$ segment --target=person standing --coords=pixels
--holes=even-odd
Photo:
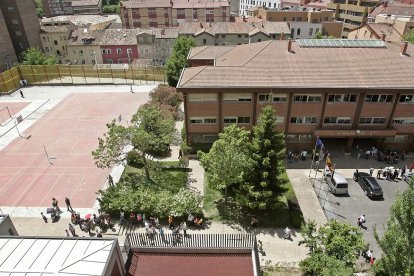
[[[378,170],[377,173],[377,179],[381,179],[382,172],[382,168]]]
[[[113,179],[111,175],[110,176],[109,174],[108,179],[109,186],[113,186],[114,184]]]
[[[370,168],[369,172],[370,176],[372,176],[374,172],[374,168]]]
[[[73,207],[72,209],[71,203],[69,198],[65,197],[65,203],[67,207],[67,210],[71,212],[74,212]]]
[[[21,89],[19,91],[21,98],[25,98],[23,93]]]
[[[182,229],[184,233],[184,237],[187,237],[187,233],[186,230],[187,232],[187,227],[186,222],[182,222],[180,225],[181,231]]]
[[[132,84],[130,87],[130,92],[133,94],[134,93]]]
[[[160,226],[159,231],[161,238],[164,239],[164,231],[162,226]]]
[[[60,213],[60,209],[58,205],[58,200],[57,200],[54,198],[52,198],[52,205],[55,209],[57,213]]]
[[[67,229],[65,229],[66,235],[66,237],[70,237],[69,233]]]
[[[69,231],[71,232],[72,236],[74,236],[75,238],[76,235],[74,226],[70,223],[69,224]]]
[[[173,229],[174,228],[173,223],[173,218],[170,214],[168,218],[169,229]]]
[[[125,213],[122,209],[120,212],[120,219],[119,224],[122,226],[124,224],[125,218]]]

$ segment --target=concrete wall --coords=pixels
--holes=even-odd
[[[294,39],[301,39],[299,38],[305,39],[312,38],[318,31],[322,32],[322,23],[318,23],[298,22],[290,22],[291,37]],[[297,33],[300,28],[300,34]]]
[[[8,215],[0,215],[0,235],[4,235],[9,236],[11,235],[18,236],[18,234],[16,228],[15,228],[11,219]]]
[[[15,52],[12,41],[9,34],[4,18],[1,11],[0,12],[0,71],[3,71],[8,69],[12,67],[18,60],[16,55]]]

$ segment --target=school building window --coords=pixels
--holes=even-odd
[[[190,123],[193,124],[216,124],[217,120],[217,118],[215,117],[190,117]]]
[[[317,117],[291,117],[290,122],[293,124],[316,124],[318,120]]]
[[[223,98],[224,101],[229,102],[251,102],[252,100],[252,95],[250,94],[244,94],[228,93],[224,93]]]
[[[319,93],[318,95],[294,95],[294,102],[321,102],[322,97]]]
[[[392,102],[393,96],[394,95],[388,95],[372,94],[368,94],[370,95],[366,95],[365,101],[368,102]]]
[[[356,94],[330,94],[328,98],[328,102],[356,102]]]
[[[414,95],[401,95],[400,98],[399,102],[401,103],[405,103],[412,104],[414,103]]]
[[[191,102],[208,102],[217,101],[217,94],[213,93],[201,93],[197,94],[195,93],[193,94],[189,94],[188,96],[188,100]]]
[[[401,125],[410,125],[414,124],[414,117],[397,117],[393,119],[392,124]]]
[[[365,125],[370,124],[380,125],[384,125],[386,121],[386,118],[380,117],[361,117],[359,121],[359,124]]]
[[[324,124],[338,124],[347,125],[351,124],[351,117],[325,117],[324,120]]]

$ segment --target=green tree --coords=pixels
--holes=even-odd
[[[383,252],[381,258],[374,264],[374,270],[377,275],[414,275],[414,191],[414,180],[410,181],[408,189],[397,196],[390,209],[390,217],[387,222],[383,237],[380,239],[376,228],[374,228],[374,236]]]
[[[166,66],[167,81],[170,86],[176,87],[182,70],[186,67],[187,63],[187,56],[191,48],[195,46],[195,40],[191,37],[183,36],[179,36],[176,40],[175,45],[174,43],[173,51],[170,57],[167,61]]]
[[[168,145],[174,141],[175,128],[173,118],[165,118],[162,113],[157,107],[150,105],[145,105],[138,109],[137,113],[133,117],[131,121],[132,125],[128,127],[122,125],[116,124],[115,120],[108,124],[107,123],[108,131],[103,137],[98,139],[98,148],[91,153],[96,161],[96,165],[100,168],[109,168],[120,163],[126,159],[126,153],[129,147],[141,158],[145,173],[148,180],[150,180],[149,167],[150,165],[146,157],[149,154],[157,154],[168,151]]]
[[[359,254],[358,253],[367,248],[360,229],[347,223],[343,223],[336,220],[330,220],[325,226],[321,227],[317,231],[315,222],[308,222],[306,226],[302,226],[302,233],[304,240],[300,241],[299,245],[303,244],[310,248],[310,256],[299,263],[301,270],[307,275],[334,275],[337,268],[342,274],[335,275],[352,275],[352,269]]]
[[[313,39],[335,39],[335,37],[331,36],[333,35],[329,36],[323,35],[322,32],[318,32],[314,35]]]
[[[177,92],[176,88],[169,86],[164,85],[160,85],[150,92],[150,97],[151,99],[150,104],[158,106],[167,116],[172,116],[175,120],[179,119],[180,115],[180,106],[183,100],[182,94]]]
[[[47,56],[37,48],[30,48],[23,52],[22,55],[23,64],[28,65],[52,65],[57,63],[57,59],[56,56]]]
[[[253,130],[253,137],[251,145],[251,154],[253,161],[252,171],[250,181],[243,184],[238,201],[243,205],[253,209],[270,209],[276,207],[278,188],[280,181],[279,176],[285,172],[284,159],[286,149],[284,139],[284,134],[280,133],[275,130],[277,118],[272,107],[268,106],[263,108],[256,125]]]
[[[39,18],[42,18],[44,14],[42,3],[42,1],[40,0],[34,0],[35,5],[36,13]]]
[[[219,139],[215,141],[212,147],[208,153],[199,152],[201,164],[205,169],[208,174],[209,185],[219,190],[224,191],[224,197],[227,202],[228,192],[230,187],[238,184],[244,181],[249,171],[251,163],[249,156],[249,150],[248,146],[249,142],[249,132],[234,125],[231,125],[224,128],[224,132],[219,134]]]
[[[412,29],[404,36],[404,40],[409,42],[413,44],[414,44],[414,28]]]

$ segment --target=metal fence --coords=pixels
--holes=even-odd
[[[9,93],[20,87],[20,80],[25,79],[29,85],[38,84],[66,85],[75,84],[140,84],[154,82],[159,82],[166,83],[166,79],[164,67],[156,66],[127,66],[123,68],[113,68],[113,66],[107,65],[67,65],[58,64],[54,65],[19,65],[11,69],[0,74],[0,93]]]
[[[131,233],[127,235],[124,244],[124,249],[126,253],[132,248],[172,248],[170,247],[180,248],[215,249],[220,249],[224,248],[229,249],[251,249],[255,248],[255,236],[251,234],[192,234],[185,237],[181,234],[165,234],[162,236],[158,234],[153,235],[149,235],[145,233]]]

